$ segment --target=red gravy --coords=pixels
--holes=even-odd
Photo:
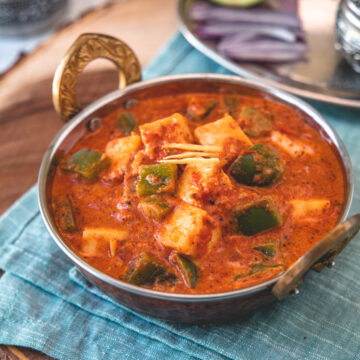
[[[139,285],[156,290],[174,293],[197,294],[214,293],[241,289],[266,281],[286,269],[304,254],[336,225],[342,212],[345,192],[344,178],[341,165],[330,145],[305,121],[301,113],[286,105],[260,98],[232,95],[232,103],[226,95],[202,93],[159,97],[136,101],[129,110],[122,108],[102,119],[103,124],[98,130],[88,133],[75,144],[63,161],[67,160],[76,152],[85,148],[105,153],[108,142],[127,136],[139,135],[141,139],[134,152],[128,152],[120,170],[116,170],[117,163],[112,159],[90,182],[74,171],[67,171],[60,164],[55,171],[51,191],[51,201],[54,217],[61,235],[71,249],[92,266],[117,279],[129,281],[129,270],[135,261],[140,254],[150,254],[151,258],[165,268],[166,275],[152,277]],[[248,129],[245,134],[252,134],[253,121],[244,117],[243,110],[250,106],[267,119],[264,132],[256,136],[245,135],[252,144],[266,144],[274,148],[285,166],[281,175],[274,183],[259,186],[240,183],[230,174],[231,164],[252,146],[238,140],[224,139],[217,172],[215,178],[221,172],[225,182],[213,181],[205,174],[203,179],[195,174],[191,180],[197,191],[189,195],[196,199],[190,205],[204,215],[200,220],[202,229],[195,235],[187,234],[187,225],[175,228],[169,223],[176,222],[176,211],[182,217],[182,211],[189,206],[186,197],[179,196],[181,180],[187,164],[177,164],[175,188],[172,192],[155,194],[170,207],[160,220],[148,215],[140,205],[146,196],[140,196],[138,190],[139,168],[144,165],[158,164],[161,159],[170,154],[180,154],[186,150],[166,150],[164,139],[169,135],[169,142],[198,144],[207,139],[196,136],[196,128],[219,120],[229,113],[241,129]],[[239,229],[236,214],[241,213],[253,202],[262,197],[271,200],[281,217],[281,224],[251,235],[246,235]],[[142,125],[172,116],[175,112],[182,115],[190,132],[178,140],[171,135],[173,130],[171,123],[163,128],[147,135],[147,140],[154,143],[152,150],[147,150],[139,129]],[[84,232],[87,228],[125,231],[126,235],[114,238],[111,246],[106,234],[91,240],[90,248]],[[191,285],[182,268],[174,259],[174,254],[179,254],[196,266],[196,280]],[[71,204],[71,208],[76,225],[67,230],[61,226],[62,221],[64,196]],[[118,123],[119,114],[130,112],[137,123],[129,135]],[[304,150],[299,153],[291,153],[293,144],[277,138],[275,134],[280,134]],[[185,245],[183,252],[181,246],[182,236],[188,237],[194,250],[190,251]],[[146,177],[156,184],[156,177]],[[176,234],[178,230],[184,231],[183,235]],[[194,281],[194,274],[190,272],[190,276]]]

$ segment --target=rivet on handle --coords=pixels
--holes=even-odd
[[[295,296],[299,294],[299,289],[298,288],[294,288],[290,293],[290,295]]]

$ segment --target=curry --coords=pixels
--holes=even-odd
[[[83,136],[60,161],[53,176],[51,188],[51,207],[59,232],[73,251],[94,267],[113,277],[135,285],[171,293],[200,294],[222,292],[245,288],[268,280],[284,271],[332,229],[338,221],[343,208],[345,185],[342,167],[330,145],[318,132],[307,123],[299,111],[287,105],[266,99],[237,95],[194,93],[127,101],[123,107],[103,118],[100,128]]]

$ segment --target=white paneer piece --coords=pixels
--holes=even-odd
[[[242,130],[238,124],[228,113],[224,117],[216,121],[197,127],[194,132],[196,139],[200,144],[205,145],[210,145],[223,146],[226,141],[233,140],[245,145],[247,148],[253,145],[251,141],[247,136]]]
[[[152,157],[155,155],[159,147],[165,144],[174,143],[190,143],[194,140],[186,118],[182,115],[178,113],[174,113],[174,114],[166,118],[142,125],[139,127],[142,140],[145,146],[145,150],[148,155]]]
[[[115,256],[117,247],[120,240],[121,241],[127,239],[129,235],[128,231],[110,228],[94,228],[86,227],[83,231],[82,243],[81,250],[82,255],[87,256],[94,256],[103,255],[109,248],[111,257]]]
[[[136,152],[139,148],[141,144],[141,140],[140,136],[134,134],[129,136],[115,139],[110,141],[107,145],[105,150],[106,154],[110,159],[112,164],[108,177],[113,178],[122,177],[126,170],[128,164],[133,157]]]
[[[311,199],[305,200],[296,199],[289,201],[292,207],[292,215],[297,219],[309,219],[318,217],[325,214],[329,210],[330,206],[330,200],[326,199]]]
[[[251,141],[243,131],[235,120],[229,115],[225,113],[224,117],[216,121],[197,127],[194,132],[196,140],[202,145],[211,145],[220,146],[223,150],[220,154],[220,159],[221,165],[224,165],[235,159],[241,151],[247,149],[253,145]]]
[[[213,194],[224,193],[225,190],[230,190],[232,186],[230,179],[224,172],[218,163],[211,162],[207,163],[200,163],[188,164],[185,168],[183,173],[179,180],[177,195],[184,201],[196,206],[201,206],[201,197],[205,194]]]
[[[167,247],[169,247],[183,254],[195,257],[199,255],[199,245],[200,241],[206,241],[208,246],[211,243],[213,247],[215,241],[221,236],[221,232],[219,228],[213,226],[208,220],[207,222],[208,215],[206,211],[200,208],[195,207],[189,204],[184,203],[176,206],[169,218],[162,225],[155,236],[158,242]]]
[[[298,140],[294,141],[296,140],[291,139],[286,135],[277,131],[272,131],[271,135],[271,139],[273,143],[289,154],[289,155],[293,157],[297,157],[303,155],[303,154],[312,155],[314,154],[314,150],[308,145],[303,143]]]

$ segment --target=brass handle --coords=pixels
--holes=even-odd
[[[86,65],[95,59],[100,58],[105,58],[115,63],[119,73],[119,88],[123,88],[128,85],[141,79],[141,69],[140,64],[136,56],[130,47],[120,40],[107,35],[99,34],[85,33],[78,37],[69,50],[57,68],[53,81],[52,93],[53,95],[53,103],[56,111],[63,121],[66,122],[79,112],[81,108],[76,96],[76,85],[79,74],[82,72]]]
[[[301,282],[303,277],[317,261],[330,251],[331,252],[335,250],[334,257],[341,251],[360,230],[360,214],[357,214],[342,223],[338,225],[309,251],[292,265],[281,277],[277,282],[272,289],[272,294],[280,300],[287,296],[290,292],[294,291]]]

